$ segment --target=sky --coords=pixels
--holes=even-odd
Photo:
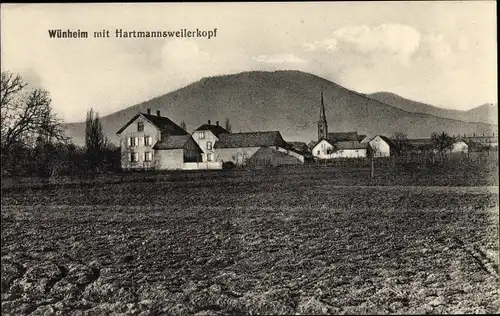
[[[51,4],[15,4],[1,6],[1,69],[22,74],[31,87],[42,87],[50,92],[55,112],[67,122],[84,121],[86,110],[93,108],[105,115],[175,90],[204,77],[257,70],[269,71],[287,69],[299,70],[320,76],[353,90],[363,93],[389,91],[410,99],[449,109],[467,110],[485,103],[498,102],[497,83],[496,1],[388,2],[246,3]],[[217,35],[211,38],[115,38],[115,29],[126,31],[176,31],[181,29],[215,31]],[[52,39],[47,32],[53,29],[88,31],[89,39]],[[93,32],[110,29],[110,38],[93,38]]]

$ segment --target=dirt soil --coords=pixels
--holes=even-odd
[[[1,235],[1,298],[3,315],[137,315],[314,314],[403,314],[500,313],[498,262],[499,240],[498,191],[484,188],[343,187],[324,179],[309,181],[306,176],[289,178],[285,175],[241,173],[236,176],[213,178],[207,173],[195,178],[173,179],[169,177],[111,183],[90,183],[2,190]]]

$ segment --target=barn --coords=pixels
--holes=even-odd
[[[266,131],[264,132],[230,133],[219,135],[219,140],[214,144],[216,160],[223,163],[230,162],[238,166],[250,165],[281,166],[279,165],[304,164],[304,155],[294,150],[282,137],[278,131]]]

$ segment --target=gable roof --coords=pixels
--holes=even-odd
[[[215,136],[219,137],[219,135],[225,133],[229,133],[226,129],[219,125],[216,125],[204,124],[202,125],[196,129],[194,130],[197,131],[211,131]]]
[[[393,141],[389,138],[385,136],[381,135],[376,135],[379,137],[387,143],[390,147],[395,148],[397,147]],[[376,136],[373,138],[372,138],[373,140]]]
[[[359,139],[357,132],[335,132],[331,133],[328,133],[327,138],[335,142],[342,141],[358,141]]]
[[[167,117],[154,115],[143,113],[138,113],[121,128],[117,133],[118,135],[122,132],[140,116],[142,116],[154,125],[163,133],[171,135],[187,135],[188,133],[183,129],[168,118]]]
[[[295,141],[288,142],[291,148],[304,152],[310,151],[308,145],[304,142],[296,141]]]
[[[360,141],[340,141],[334,143],[334,147],[338,149],[366,149],[368,145],[369,144],[363,143],[358,142]]]
[[[283,148],[288,148],[289,146],[284,140],[281,135],[279,131],[267,131],[263,132],[257,132],[235,133],[220,134],[219,140],[214,145],[215,148],[233,148],[256,147],[279,146]]]
[[[182,149],[191,137],[190,135],[170,135],[165,137],[161,140],[156,142],[152,149],[159,150],[178,149]]]

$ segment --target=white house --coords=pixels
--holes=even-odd
[[[457,140],[453,145],[452,150],[451,148],[451,153],[468,153],[468,146],[464,141],[460,140]]]
[[[313,156],[319,159],[351,158],[360,158],[367,157],[367,152],[368,144],[363,144],[358,141],[335,141],[327,139],[322,139],[314,145],[312,151]]]
[[[201,155],[202,151],[192,137],[183,129],[166,117],[160,115],[160,111],[157,111],[157,115],[151,115],[149,108],[147,113],[139,113],[126,123],[117,133],[120,137],[121,165],[124,170],[139,169],[175,170],[180,169],[192,168],[191,165],[201,161]]]
[[[370,146],[374,157],[388,157],[395,154],[395,146],[393,142],[388,138],[384,136],[380,135],[371,138],[367,137],[366,137],[360,142],[363,143],[368,143]]]
[[[216,125],[211,125],[211,121],[208,119],[208,124],[204,124],[199,127],[194,131],[192,136],[202,150],[202,162],[210,162],[215,161],[215,151],[214,144],[218,141],[221,134],[229,133],[226,129],[219,125],[219,121],[216,121]]]

